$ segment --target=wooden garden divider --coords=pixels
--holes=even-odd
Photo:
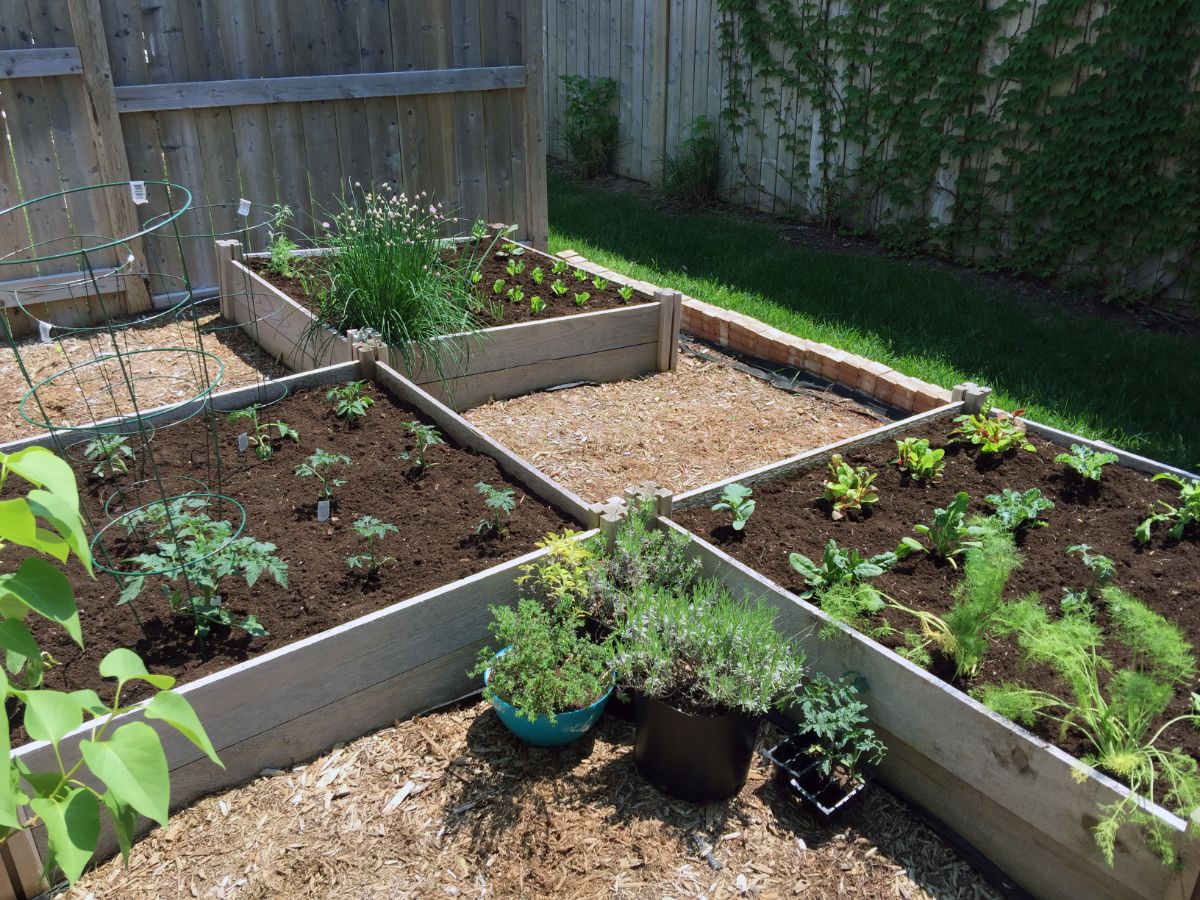
[[[317,231],[350,181],[385,184],[411,195],[424,191],[462,219],[520,224],[518,236],[544,248],[547,230],[543,93],[543,22],[541,5],[511,0],[230,0],[153,4],[135,0],[8,0],[0,25],[0,110],[14,152],[0,154],[0,210],[63,188],[132,180],[168,180],[190,189],[195,209],[179,219],[180,243],[166,233],[128,242],[138,270],[180,277],[182,256],[193,289],[215,288],[218,282],[212,235],[239,227],[238,202],[249,199],[260,222],[274,203],[290,205],[302,230]],[[67,235],[67,216],[75,233],[120,236],[137,233],[140,212],[125,189],[78,194],[55,209],[42,203],[27,216],[0,216],[0,255]],[[80,263],[70,258],[62,264],[0,266],[0,298],[15,334],[36,332],[35,322],[14,307],[14,290],[60,281]],[[78,306],[69,323],[94,321],[96,314],[66,288],[40,294],[33,315],[55,303],[51,320],[67,325],[65,306]],[[146,310],[152,301],[138,278],[112,285],[126,312]],[[263,249],[267,232],[261,227],[247,233],[253,249]]]

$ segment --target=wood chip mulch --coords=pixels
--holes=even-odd
[[[830,394],[788,392],[725,365],[683,355],[678,370],[626,381],[536,393],[471,409],[464,414],[469,421],[588,501],[601,501],[620,493],[628,485],[650,480],[680,493],[873,428],[883,420],[857,402]]]
[[[637,773],[632,759],[632,724],[606,717],[592,734],[565,748],[542,750],[521,743],[506,730],[486,703],[476,702],[402,723],[347,744],[305,765],[265,775],[245,786],[203,799],[134,846],[128,871],[118,858],[105,863],[64,895],[75,900],[160,898],[484,898],[784,898],[992,898],[997,896],[977,872],[889,794],[875,787],[833,829],[821,827],[778,788],[768,764],[757,756],[748,784],[733,802],[703,806],[674,801],[652,789]]]
[[[274,362],[246,333],[220,322],[214,313],[198,320],[205,331],[199,341],[191,321],[139,326],[116,332],[115,337],[105,332],[67,337],[43,344],[36,339],[18,342],[19,357],[34,384],[73,366],[77,371],[38,389],[38,396],[54,426],[85,424],[108,416],[132,414],[133,410],[126,378],[132,379],[137,406],[143,410],[167,403],[185,401],[198,394],[218,376],[214,363],[186,350],[200,349],[218,358],[225,369],[215,390],[223,391],[290,374],[287,368]],[[41,434],[47,430],[31,424],[19,415],[20,400],[30,390],[13,348],[0,340],[0,443]],[[119,361],[91,362],[117,353],[130,354]],[[34,419],[41,415],[31,399],[28,411]],[[150,349],[161,350],[155,353],[133,353]]]

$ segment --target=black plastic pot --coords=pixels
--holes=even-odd
[[[634,694],[635,742],[635,762],[641,774],[657,788],[670,795],[693,802],[716,802],[735,796],[747,780],[759,726],[759,718],[735,712],[713,715],[694,715],[682,712],[662,701]]]
[[[862,793],[869,779],[869,773],[862,774],[852,785],[848,786],[833,776],[827,776],[820,772],[817,761],[805,751],[805,743],[802,737],[792,735],[771,749],[764,751],[764,756],[778,767],[779,773],[790,789],[806,806],[827,823],[848,807],[852,801]]]

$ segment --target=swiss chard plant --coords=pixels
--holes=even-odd
[[[1012,532],[1024,528],[1040,527],[1048,524],[1039,517],[1043,512],[1054,509],[1054,503],[1041,495],[1040,488],[1031,488],[1022,492],[1005,487],[1000,494],[992,494],[985,497],[986,502],[995,507],[994,517]]]
[[[355,424],[365,417],[369,408],[373,405],[374,400],[365,393],[365,381],[350,381],[344,385],[334,387],[327,392],[326,399],[333,407],[335,414],[351,425]]]
[[[259,416],[260,407],[256,405],[229,413],[228,420],[232,425],[243,421],[249,423],[248,442],[254,449],[255,456],[264,461],[272,458],[275,452],[274,441],[290,440],[297,443],[300,438],[299,432],[284,421],[262,422]]]
[[[168,582],[163,591],[172,613],[190,615],[193,619],[195,634],[202,639],[209,636],[214,626],[237,627],[256,637],[268,634],[254,614],[235,618],[228,608],[224,588],[226,578],[239,577],[252,588],[264,574],[282,586],[287,587],[287,566],[276,554],[276,546],[236,532],[232,522],[212,519],[207,513],[207,501],[196,498],[179,498],[166,504],[158,501],[127,515],[125,524],[131,529],[146,527],[155,546],[154,550],[133,556],[126,561],[137,574],[127,579],[118,599],[119,604],[127,603],[141,595],[148,579],[160,577]]]
[[[321,499],[332,500],[334,488],[344,485],[346,480],[336,475],[337,467],[348,467],[351,463],[351,458],[344,454],[334,454],[317,448],[306,460],[296,467],[295,472],[297,476],[315,478],[320,486]]]
[[[753,490],[736,482],[726,486],[718,502],[712,506],[712,510],[717,512],[728,511],[731,517],[731,526],[736,531],[742,531],[756,508],[756,501],[752,498]]]
[[[1016,448],[1035,453],[1037,448],[1028,440],[1024,424],[1019,420],[1026,410],[1020,408],[1011,413],[994,409],[984,410],[977,414],[957,416],[954,420],[957,427],[950,431],[951,442],[974,445],[982,454],[1003,454]]]
[[[929,439],[910,437],[896,441],[897,458],[891,462],[896,465],[914,481],[937,481],[941,479],[945,466],[943,459],[946,450],[939,448],[931,448]]]
[[[412,435],[414,443],[413,451],[404,451],[399,454],[399,458],[405,461],[411,462],[418,473],[435,464],[428,461],[426,457],[429,450],[435,446],[444,445],[445,441],[437,428],[414,420],[400,424]]]
[[[396,561],[395,557],[380,554],[379,545],[389,534],[399,533],[397,526],[383,522],[375,516],[367,515],[355,520],[352,527],[364,546],[362,552],[346,557],[346,565],[350,570],[363,569],[369,578],[376,575],[382,566]]]
[[[833,538],[826,544],[820,565],[796,551],[789,555],[789,562],[792,568],[805,578],[809,589],[799,595],[805,599],[834,585],[856,583],[881,575],[897,563],[900,558],[896,552],[886,551],[866,558],[857,549],[843,549]]]
[[[1152,481],[1166,481],[1179,487],[1178,506],[1161,500],[1157,501],[1159,511],[1153,513],[1138,525],[1135,533],[1138,540],[1143,544],[1149,542],[1152,530],[1157,524],[1169,525],[1168,534],[1172,540],[1180,540],[1189,525],[1200,521],[1200,480],[1196,479],[1186,480],[1172,473],[1161,473],[1153,477]]]
[[[498,488],[481,481],[476,484],[476,488],[482,497],[488,512],[487,516],[480,520],[475,527],[475,534],[501,536],[507,532],[505,522],[514,510],[516,506],[515,492],[510,488],[504,487]]]
[[[829,478],[824,485],[824,499],[830,503],[832,510],[831,517],[835,520],[842,519],[846,510],[860,510],[877,502],[879,498],[878,490],[873,486],[877,476],[864,466],[853,466],[845,462],[840,454],[834,454],[828,464]]]
[[[835,680],[822,673],[816,673],[807,680],[795,701],[794,710],[799,713],[799,734],[806,740],[806,754],[816,762],[818,771],[827,779],[837,773],[844,777],[847,788],[861,782],[863,766],[876,765],[882,762],[886,749],[870,727],[866,704],[862,701],[854,678],[847,676]]]
[[[937,508],[930,524],[917,524],[913,528],[928,541],[928,545],[914,538],[908,537],[901,538],[903,545],[913,552],[928,552],[948,562],[952,567],[957,568],[956,558],[970,549],[981,545],[977,539],[978,529],[965,523],[965,518],[969,503],[969,495],[965,492],[958,492],[953,500],[945,509]]]
[[[107,434],[101,435],[87,443],[84,449],[84,457],[94,465],[92,472],[97,478],[114,478],[119,475],[127,474],[129,470],[129,462],[135,459],[135,452],[129,445],[128,438],[121,435]]]
[[[1072,444],[1069,452],[1056,455],[1055,462],[1064,464],[1081,479],[1085,481],[1100,482],[1104,466],[1118,462],[1117,454],[1109,452],[1100,452],[1084,445]]]

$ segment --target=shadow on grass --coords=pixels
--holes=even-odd
[[[1200,348],[1193,338],[1141,330],[1081,312],[1077,313],[984,287],[954,273],[893,259],[814,250],[785,244],[774,227],[713,213],[681,215],[656,210],[639,197],[553,178],[549,186],[553,250],[569,246],[606,264],[756,317],[782,329],[871,357],[919,378],[948,386],[965,379],[995,387],[997,402],[1008,407],[1025,406],[1032,417],[1186,467],[1200,466]]]

